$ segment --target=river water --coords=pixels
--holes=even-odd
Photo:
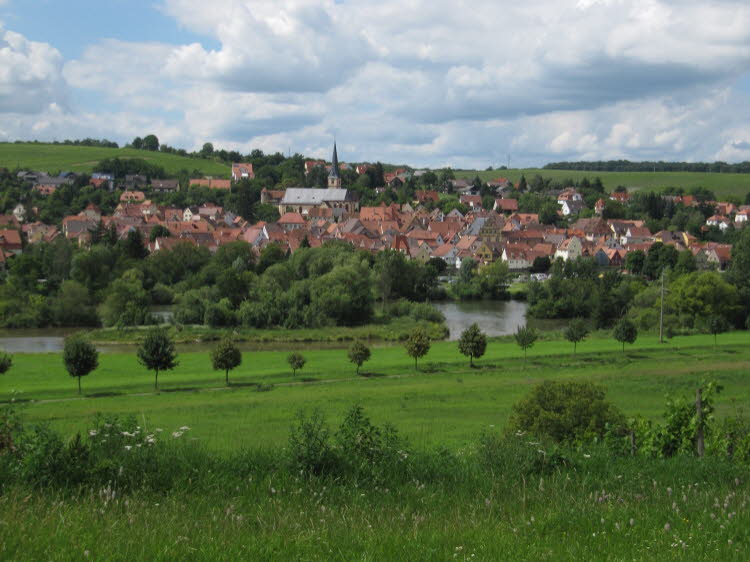
[[[435,307],[444,314],[449,331],[449,339],[453,341],[458,340],[462,332],[475,322],[483,332],[489,336],[499,336],[512,334],[521,326],[526,323],[527,304],[524,302],[512,301],[470,301],[439,303],[433,303]]]
[[[477,323],[482,331],[490,336],[500,336],[514,333],[517,327],[526,323],[527,303],[516,301],[468,301],[462,302],[433,303],[445,316],[451,340],[457,340],[462,332],[473,323]],[[0,330],[0,349],[9,353],[49,353],[62,351],[65,337],[77,329],[29,329],[27,330]],[[347,342],[318,343],[240,342],[239,347],[244,351],[273,350],[295,350],[349,347]],[[215,342],[177,344],[177,350],[183,352],[197,352],[208,351],[215,347]],[[101,352],[134,352],[137,346],[126,344],[107,344],[97,346]]]

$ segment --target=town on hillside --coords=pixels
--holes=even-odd
[[[551,261],[590,257],[601,267],[627,269],[628,254],[638,251],[646,253],[655,242],[692,252],[699,267],[725,270],[731,258],[731,244],[698,238],[693,232],[664,230],[651,232],[644,221],[606,217],[607,204],[615,203],[626,209],[632,196],[626,189],[604,194],[588,209],[583,194],[573,186],[552,194],[558,220],[540,220],[540,213],[519,212],[519,186],[502,177],[482,185],[463,179],[449,179],[444,189],[416,189],[410,202],[361,206],[358,192],[342,187],[341,172],[353,168],[339,161],[335,143],[330,164],[316,159],[305,161],[305,174],[324,172],[327,176],[327,188],[293,187],[261,190],[260,203],[277,208],[279,220],[250,222],[212,202],[181,208],[157,204],[150,199],[153,194],[175,193],[181,189],[177,179],[150,179],[137,173],[116,179],[113,174],[94,173],[88,181],[93,188],[119,193],[119,203],[109,216],[92,203],[76,215],[65,216],[58,225],[40,221],[34,210],[18,203],[11,214],[0,216],[0,264],[22,252],[25,245],[64,237],[83,247],[90,246],[94,233],[103,229],[124,240],[133,229],[140,232],[152,253],[184,242],[216,251],[221,245],[241,240],[248,243],[258,255],[267,246],[275,243],[291,253],[302,247],[317,247],[332,239],[375,253],[389,248],[424,263],[435,257],[444,260],[448,267],[457,269],[469,258],[481,266],[501,260],[514,272],[546,272]],[[661,195],[669,204],[686,208],[710,207],[712,213],[700,228],[720,232],[746,226],[750,207],[729,202],[700,200],[692,195]],[[77,174],[66,172],[54,177],[42,172],[26,170],[16,173],[36,193],[45,197],[76,180]],[[188,186],[229,191],[238,183],[255,177],[252,163],[233,163],[230,179],[190,179]],[[376,193],[395,191],[427,172],[398,169],[383,174],[383,185],[375,187]],[[438,204],[445,197],[457,198],[457,204],[445,213]],[[354,171],[359,175],[367,173],[369,165],[361,164]],[[487,193],[491,193],[491,205],[487,205]]]

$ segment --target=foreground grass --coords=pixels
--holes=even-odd
[[[172,154],[124,148],[117,149],[113,148],[27,143],[0,143],[0,166],[12,169],[17,167],[49,172],[72,171],[82,173],[90,173],[99,161],[112,158],[131,159],[142,159],[164,168],[167,173],[174,174],[183,169],[190,171],[199,170],[205,174],[229,178],[230,168],[224,164],[210,160],[185,157]]]
[[[704,187],[713,191],[717,197],[737,196],[743,199],[750,190],[750,174],[745,174],[686,172],[620,172],[526,169],[514,169],[510,170],[480,171],[455,170],[456,178],[472,179],[478,175],[485,182],[501,177],[505,177],[514,182],[518,181],[523,174],[529,182],[536,175],[561,181],[567,179],[578,181],[584,178],[592,180],[596,177],[600,177],[607,191],[612,191],[620,185],[625,186],[630,190],[645,189],[658,191],[668,187],[681,187],[687,190],[694,187]]]
[[[262,455],[247,453],[222,458],[185,455],[196,468],[192,477],[163,492],[140,490],[124,493],[109,486],[93,489],[33,491],[18,485],[0,495],[0,557],[15,560],[172,560],[177,559],[252,560],[597,560],[746,560],[750,536],[748,469],[715,459],[676,458],[667,460],[612,458],[598,449],[568,453],[572,464],[545,474],[516,468],[511,448],[498,463],[482,463],[475,451],[425,454],[411,463],[411,472],[385,482],[307,478],[267,464]]]
[[[727,390],[717,398],[718,415],[727,416],[750,404],[750,356],[746,331],[723,335],[714,351],[712,336],[680,337],[661,347],[654,339],[643,338],[624,356],[615,341],[593,339],[579,346],[579,355],[573,358],[568,342],[553,341],[537,342],[525,364],[516,345],[505,341],[491,342],[484,358],[472,370],[453,342],[436,342],[417,371],[401,346],[374,348],[372,360],[363,367],[366,377],[356,377],[344,350],[315,350],[304,352],[309,362],[295,380],[285,361],[287,352],[246,352],[242,366],[231,374],[232,388],[223,388],[223,373],[212,371],[207,353],[181,353],[179,368],[161,376],[161,393],[153,392],[153,376],[138,364],[133,354],[102,354],[98,371],[83,380],[85,398],[79,399],[75,393],[75,381],[65,374],[59,354],[15,356],[13,369],[0,380],[0,400],[9,400],[14,389],[21,400],[35,400],[23,406],[29,422],[47,422],[66,436],[88,429],[91,417],[97,412],[137,414],[146,426],[173,430],[185,424],[194,428],[191,437],[217,451],[284,443],[292,416],[300,409],[319,408],[335,421],[354,403],[362,403],[376,423],[389,421],[397,425],[413,444],[422,447],[441,445],[456,449],[464,446],[490,426],[503,427],[513,404],[540,380],[591,380],[605,385],[610,399],[628,414],[660,419],[666,394],[690,395],[703,379],[717,379]],[[267,385],[268,392],[257,392],[256,383]]]

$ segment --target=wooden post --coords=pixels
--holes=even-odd
[[[696,389],[696,418],[697,422],[696,437],[696,450],[699,457],[704,457],[704,436],[702,414],[702,403],[701,388]]]

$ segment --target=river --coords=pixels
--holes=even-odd
[[[445,316],[451,340],[457,340],[462,332],[473,323],[477,323],[482,331],[491,337],[515,333],[517,327],[526,323],[527,304],[519,301],[467,301],[457,302],[433,303]],[[9,353],[50,353],[63,351],[64,337],[77,331],[76,329],[27,329],[25,330],[0,330],[0,349]],[[244,351],[273,350],[295,350],[349,347],[347,342],[318,342],[302,343],[264,342],[240,342],[239,347]],[[200,352],[212,350],[216,342],[178,344],[177,349],[181,352]],[[134,352],[137,346],[129,344],[105,344],[97,346],[101,352]]]
[[[472,324],[476,323],[482,331],[489,336],[499,336],[513,334],[518,327],[526,323],[527,304],[523,302],[510,300],[512,301],[472,301],[433,303],[435,307],[444,314],[449,331],[449,339],[453,341],[458,340],[462,332]]]

